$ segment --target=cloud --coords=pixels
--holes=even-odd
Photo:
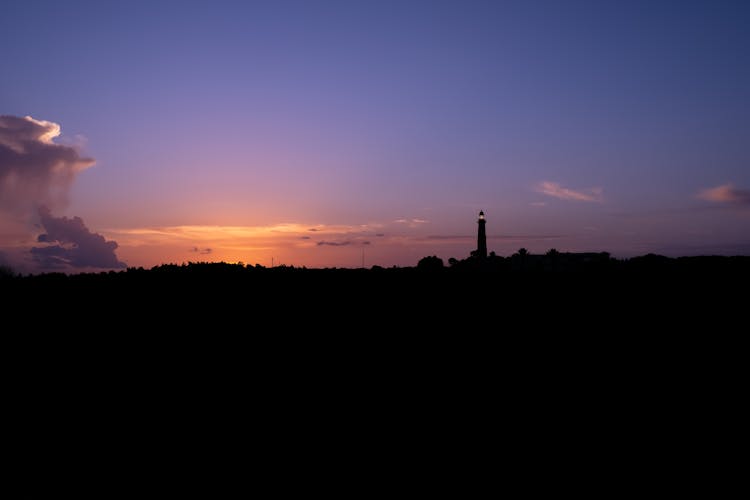
[[[341,242],[333,241],[319,241],[318,243],[317,241],[317,246],[344,246],[351,245],[353,241],[339,241]]]
[[[373,244],[368,240],[355,239],[353,240],[329,241],[320,241],[315,244],[318,246],[332,246],[336,247],[354,245],[360,245],[365,246]]]
[[[394,220],[394,223],[399,224],[405,225],[410,228],[415,228],[420,226],[424,224],[428,224],[430,221],[424,219],[418,218],[402,218]]]
[[[54,217],[48,208],[42,206],[39,210],[40,222],[46,233],[39,235],[37,239],[39,243],[49,243],[48,246],[30,248],[33,259],[43,268],[51,269],[80,268],[125,268],[126,264],[118,260],[114,250],[119,246],[115,241],[108,241],[101,235],[90,231],[80,217]]]
[[[213,253],[211,248],[204,248],[194,247],[189,250],[191,252],[202,254],[204,255]]]
[[[603,202],[603,191],[601,187],[595,187],[586,189],[576,190],[563,187],[558,183],[547,181],[542,181],[533,188],[536,192],[560,199],[570,201],[599,202]]]
[[[731,184],[726,184],[720,186],[704,189],[697,194],[697,197],[701,199],[713,202],[743,205],[750,205],[750,190],[736,188]]]
[[[35,119],[29,116],[22,117],[3,115],[0,119],[0,220],[2,232],[25,226],[38,215],[40,226],[46,232],[38,236],[37,241],[48,245],[31,247],[30,241],[24,243],[22,251],[27,258],[30,252],[33,263],[43,269],[94,268],[122,268],[126,265],[116,257],[115,252],[118,244],[90,231],[79,217],[54,217],[49,207],[58,207],[66,205],[69,190],[77,174],[95,163],[93,159],[81,155],[76,147],[53,142],[60,134],[61,128],[59,124],[49,121]],[[83,140],[77,136],[77,143]]]
[[[35,207],[40,205],[58,206],[66,203],[69,188],[77,173],[93,165],[95,160],[81,156],[76,148],[53,143],[53,139],[60,135],[60,127],[57,123],[25,117],[0,115],[0,209],[17,213],[33,214]]]
[[[429,223],[429,221],[424,219],[416,218],[410,218],[412,219],[404,218],[400,218],[402,219],[397,219],[394,221],[395,223],[406,224],[422,224]]]

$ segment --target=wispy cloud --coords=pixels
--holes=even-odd
[[[736,188],[731,184],[727,184],[701,190],[696,196],[701,199],[713,202],[733,204],[750,206],[750,190]]]
[[[396,224],[404,225],[410,228],[415,228],[425,224],[429,224],[429,220],[418,218],[401,218],[393,221]]]
[[[367,240],[356,239],[354,240],[327,241],[323,240],[316,243],[317,246],[330,246],[337,247],[353,245],[371,245],[371,241]]]
[[[595,187],[576,190],[564,187],[558,183],[549,181],[542,181],[534,187],[535,191],[545,195],[568,201],[599,202],[603,202],[603,189],[600,187]]]
[[[317,246],[347,246],[352,244],[352,241],[319,241],[318,243],[317,241]]]
[[[213,253],[211,248],[204,248],[194,247],[190,249],[190,252],[197,253],[205,255]]]

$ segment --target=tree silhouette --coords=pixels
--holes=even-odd
[[[11,268],[7,266],[3,265],[0,265],[0,279],[12,278],[15,274]]]
[[[443,260],[436,256],[428,256],[421,259],[418,263],[417,268],[421,270],[439,270],[444,268]]]

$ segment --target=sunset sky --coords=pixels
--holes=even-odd
[[[651,252],[669,255],[750,254],[750,1],[529,1],[431,0],[323,1],[61,1],[7,0],[0,11],[0,116],[0,244],[0,258],[21,270],[150,266],[165,262],[218,260],[342,267],[369,266],[414,265],[423,255],[464,258],[474,249],[478,210],[487,214],[488,249],[507,256],[524,246],[531,251],[608,251],[619,258]]]

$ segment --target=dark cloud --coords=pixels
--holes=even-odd
[[[76,149],[72,147],[53,143],[53,139],[60,134],[60,126],[55,123],[31,118],[2,115],[0,119],[0,209],[13,212],[31,214],[37,205],[56,206],[66,203],[70,185],[78,172],[93,165],[94,159],[82,157]]]
[[[374,236],[379,237],[383,237],[386,235],[383,233],[378,233]]]
[[[307,240],[311,239],[311,237],[307,236],[301,236],[300,239]]]
[[[360,245],[364,246],[371,245],[371,241],[351,240],[346,240],[342,241],[321,241],[317,242],[317,246],[341,246]]]
[[[80,217],[54,217],[48,208],[42,206],[39,211],[41,225],[46,232],[38,237],[38,242],[50,245],[39,247],[32,247],[31,252],[34,259],[42,268],[60,269],[71,268],[125,268],[126,264],[118,260],[114,250],[119,246],[115,241],[108,241],[101,235],[91,232]]]
[[[206,255],[207,254],[211,254],[213,249],[209,248],[205,248],[193,247],[188,251],[192,252]]]
[[[308,231],[315,232],[319,231],[319,229],[315,228],[311,228],[309,229],[308,230]]]
[[[351,245],[352,241],[331,242],[327,241],[319,241],[318,243],[317,241],[317,246],[344,246]]]

